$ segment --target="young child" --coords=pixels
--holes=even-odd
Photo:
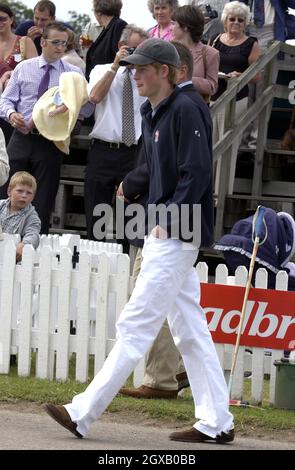
[[[21,241],[16,248],[16,261],[21,261],[23,248],[25,244],[30,244],[35,248],[37,248],[39,244],[39,235],[41,227],[41,222],[37,213],[31,202],[33,201],[36,191],[37,186],[35,178],[30,174],[24,171],[20,171],[15,173],[11,178],[8,188],[8,199],[0,200],[0,227],[4,233],[19,234],[21,237]]]

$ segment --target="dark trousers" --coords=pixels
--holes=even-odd
[[[10,140],[7,151],[9,157],[10,171],[10,177],[18,171],[26,171],[32,174],[36,178],[37,184],[37,191],[33,203],[41,220],[41,233],[48,234],[50,223],[50,216],[53,209],[56,196],[59,184],[60,170],[63,153],[50,141],[39,135],[33,135],[31,134],[25,135],[20,132],[15,130]],[[7,198],[7,184],[0,189],[1,198]]]
[[[0,119],[0,126],[3,132],[5,138],[6,146],[8,145],[10,139],[14,129],[13,128],[7,121],[1,118]]]
[[[110,148],[109,144],[94,139],[88,153],[86,170],[85,171],[85,208],[87,228],[87,235],[89,239],[102,241],[106,239],[93,232],[95,222],[100,218],[93,215],[94,208],[99,204],[103,204],[112,205],[114,194],[116,189],[124,178],[126,174],[134,168],[136,160],[137,150],[136,144],[130,147],[123,146],[119,148]],[[126,243],[126,239],[118,240],[124,247],[125,252],[127,248]]]

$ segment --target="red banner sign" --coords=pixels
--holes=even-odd
[[[245,313],[240,345],[274,349],[295,349],[295,292],[290,292],[252,288],[250,290]],[[207,284],[203,283],[201,286],[201,304],[205,311],[210,331],[215,343],[235,344],[236,340],[243,302],[245,288],[241,287],[223,285]]]

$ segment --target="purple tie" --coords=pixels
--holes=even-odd
[[[39,85],[38,91],[37,98],[38,99],[48,90],[50,78],[50,70],[54,67],[50,64],[46,64],[43,68],[45,70],[45,74],[43,76]]]

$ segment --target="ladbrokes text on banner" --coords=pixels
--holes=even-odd
[[[241,340],[240,345],[274,349],[291,349],[295,348],[295,292],[289,292],[273,290],[258,289],[252,288],[249,293],[243,324]],[[210,284],[203,283],[201,286],[201,304],[205,312],[207,319],[209,328],[215,343],[235,344],[238,330],[238,326],[241,314],[245,289],[242,287]]]

